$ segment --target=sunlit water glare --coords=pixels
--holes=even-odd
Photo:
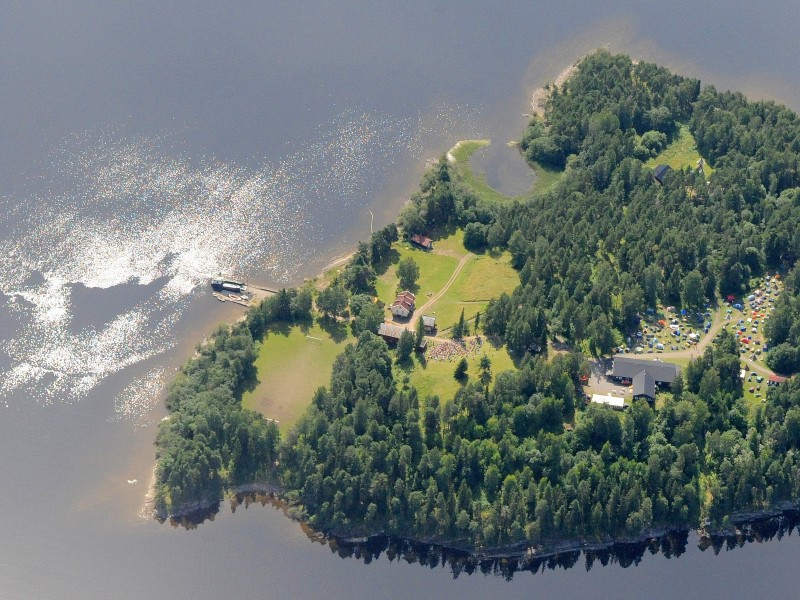
[[[321,252],[320,240],[333,239],[345,218],[362,210],[399,161],[422,160],[426,141],[464,135],[485,135],[474,112],[462,106],[427,111],[424,118],[395,119],[385,115],[348,111],[330,125],[320,126],[314,139],[278,160],[255,168],[181,152],[179,133],[161,138],[129,139],[113,131],[83,133],[65,141],[53,152],[46,176],[29,187],[0,199],[0,228],[6,235],[0,242],[0,287],[2,306],[2,349],[12,365],[0,374],[0,396],[7,405],[10,400],[47,404],[78,401],[107,377],[175,347],[178,321],[214,274],[222,272],[280,283],[293,281],[302,264]],[[144,423],[164,383],[164,370],[158,367],[132,380],[114,401],[117,418]],[[76,314],[92,314],[92,293],[126,284],[136,287],[132,302],[103,308],[112,317],[76,325]],[[74,287],[81,284],[88,289],[89,306],[75,306]]]

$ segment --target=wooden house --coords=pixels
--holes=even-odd
[[[402,318],[408,318],[413,312],[415,308],[415,295],[408,291],[403,291],[397,295],[396,299],[391,306],[390,309],[394,316]]]
[[[428,251],[432,250],[433,247],[433,243],[431,239],[425,236],[419,234],[415,234],[410,237],[410,240],[413,244],[422,249]]]

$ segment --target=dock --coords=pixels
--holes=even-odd
[[[248,308],[254,304],[269,296],[277,293],[277,290],[269,288],[263,286],[249,285],[239,282],[235,282],[240,286],[242,291],[237,292],[229,289],[222,288],[220,279],[212,279],[212,296],[217,300],[221,302],[228,302]]]

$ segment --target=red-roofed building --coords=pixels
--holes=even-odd
[[[788,378],[777,375],[774,374],[769,376],[768,381],[768,385],[773,386],[777,386],[783,383],[787,380],[787,379]]]
[[[411,236],[410,241],[417,246],[425,250],[432,250],[433,246],[433,243],[431,239],[425,236],[419,234],[415,234]]]
[[[390,308],[393,315],[398,317],[405,318],[409,317],[413,312],[415,308],[415,295],[408,291],[403,291],[397,295],[396,299]]]

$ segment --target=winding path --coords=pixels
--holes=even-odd
[[[469,260],[476,255],[469,253],[461,258],[453,273],[442,289],[430,298],[421,306],[415,309],[412,319],[408,322],[408,326],[412,329],[414,329],[417,321],[423,315],[424,311],[442,297],[449,289],[455,281],[461,271]]]

